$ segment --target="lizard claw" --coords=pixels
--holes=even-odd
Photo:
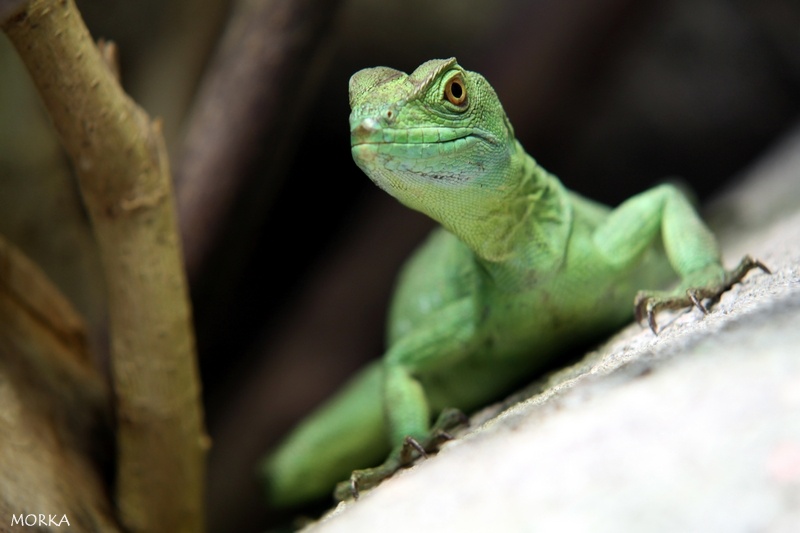
[[[648,324],[650,328],[654,335],[658,335],[658,330],[655,315],[655,311],[654,313],[653,309],[649,309],[648,312],[647,319],[648,317]]]
[[[334,497],[337,501],[358,500],[362,490],[369,489],[375,486],[390,475],[400,467],[398,466],[388,467],[391,457],[385,464],[378,467],[353,471],[349,479],[341,482],[336,485],[334,492]]]
[[[362,490],[367,490],[376,486],[385,479],[391,476],[397,471],[408,466],[419,458],[427,458],[429,453],[437,451],[442,443],[452,439],[449,430],[468,423],[468,419],[460,410],[450,408],[442,411],[428,436],[420,441],[411,436],[407,436],[400,447],[392,452],[385,462],[377,467],[353,471],[348,481],[339,482],[334,491],[334,496],[337,501],[358,500]]]
[[[358,480],[355,475],[351,475],[349,482],[349,487],[351,496],[353,500],[358,500],[359,496]]]
[[[760,261],[746,255],[733,270],[725,272],[724,278],[719,282],[687,289],[683,294],[677,293],[650,291],[643,291],[637,294],[634,303],[636,321],[641,324],[646,319],[647,323],[654,334],[658,334],[656,316],[659,311],[665,309],[678,309],[693,306],[697,308],[706,316],[709,312],[708,307],[702,302],[707,299],[713,304],[726,292],[743,279],[749,271],[757,268],[770,275],[770,269]]]
[[[469,419],[464,413],[457,409],[452,408],[448,408],[443,410],[434,424],[429,434],[424,440],[420,441],[408,435],[404,440],[401,455],[401,463],[408,464],[420,457],[427,458],[429,453],[437,451],[443,443],[453,439],[453,437],[448,431],[469,424]]]
[[[635,298],[635,321],[641,325],[645,318],[647,323],[654,335],[658,335],[658,330],[655,316],[656,314],[654,302],[654,295],[643,291],[640,291]]]
[[[410,436],[408,436],[404,439],[401,456],[401,462],[404,464],[409,464],[418,457],[428,458],[428,455],[424,446],[416,439]],[[417,457],[414,457],[413,451],[417,452]]]
[[[362,470],[357,470],[352,472],[350,478],[337,484],[333,494],[336,501],[358,500],[360,495],[360,482],[359,482]]]
[[[697,308],[705,315],[709,314],[709,312],[698,296],[697,290],[693,289],[687,289],[686,293],[688,297],[694,305]]]

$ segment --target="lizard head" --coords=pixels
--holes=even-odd
[[[515,145],[513,130],[493,89],[480,74],[466,71],[452,59],[427,61],[409,75],[394,69],[380,67],[361,70],[351,77],[349,85],[350,107],[351,151],[356,164],[380,187],[411,208],[418,210],[445,224],[454,214],[446,211],[466,207],[463,199],[470,196],[469,191],[481,188],[481,195],[488,196],[490,191],[505,188],[503,183]]]

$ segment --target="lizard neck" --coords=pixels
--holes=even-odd
[[[515,149],[502,181],[503,185],[490,192],[480,189],[469,199],[471,216],[464,216],[448,225],[447,220],[441,221],[447,229],[455,234],[473,250],[479,260],[490,273],[521,269],[530,271],[532,265],[538,270],[549,270],[557,267],[563,259],[571,226],[572,215],[564,188],[558,180],[541,167],[527,154],[519,143],[515,141]]]

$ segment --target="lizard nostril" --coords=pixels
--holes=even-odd
[[[380,126],[376,120],[372,118],[367,118],[362,121],[359,126],[365,133],[371,133],[378,130]]]
[[[359,122],[356,127],[352,130],[352,134],[359,137],[366,137],[380,129],[380,125],[375,119],[371,118],[367,118]]]

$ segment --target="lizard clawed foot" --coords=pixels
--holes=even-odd
[[[457,409],[451,408],[446,408],[440,414],[427,437],[421,442],[409,436],[404,441],[401,453],[401,459],[408,459],[403,461],[404,466],[409,464],[420,457],[427,457],[428,453],[437,452],[442,444],[454,438],[449,431],[469,424],[469,419],[464,413]],[[403,452],[407,453],[412,450],[417,451],[416,455],[411,454],[406,457],[402,456]]]
[[[667,309],[677,309],[694,306],[698,308],[703,314],[708,314],[708,308],[703,302],[708,299],[711,305],[717,302],[722,294],[741,281],[750,270],[757,268],[768,274],[772,274],[769,268],[759,261],[749,256],[745,256],[733,270],[726,272],[721,282],[688,289],[683,293],[676,293],[653,291],[642,291],[638,293],[634,301],[636,321],[641,324],[645,319],[654,334],[658,335],[658,327],[656,321],[656,316],[659,311]]]
[[[360,492],[376,486],[399,470],[410,465],[419,458],[427,458],[428,454],[436,452],[443,443],[453,439],[453,437],[449,432],[458,427],[468,424],[469,420],[462,412],[456,409],[449,408],[442,411],[427,437],[421,441],[407,435],[400,447],[391,453],[385,462],[377,467],[353,471],[349,480],[338,483],[334,492],[334,496],[338,502],[351,499],[358,500]]]
[[[361,492],[372,488],[378,485],[383,480],[388,478],[404,466],[398,453],[393,452],[384,463],[374,468],[362,469],[353,471],[348,481],[343,481],[337,484],[334,491],[334,497],[337,501],[358,500]],[[401,449],[405,449],[406,445],[405,442]]]

